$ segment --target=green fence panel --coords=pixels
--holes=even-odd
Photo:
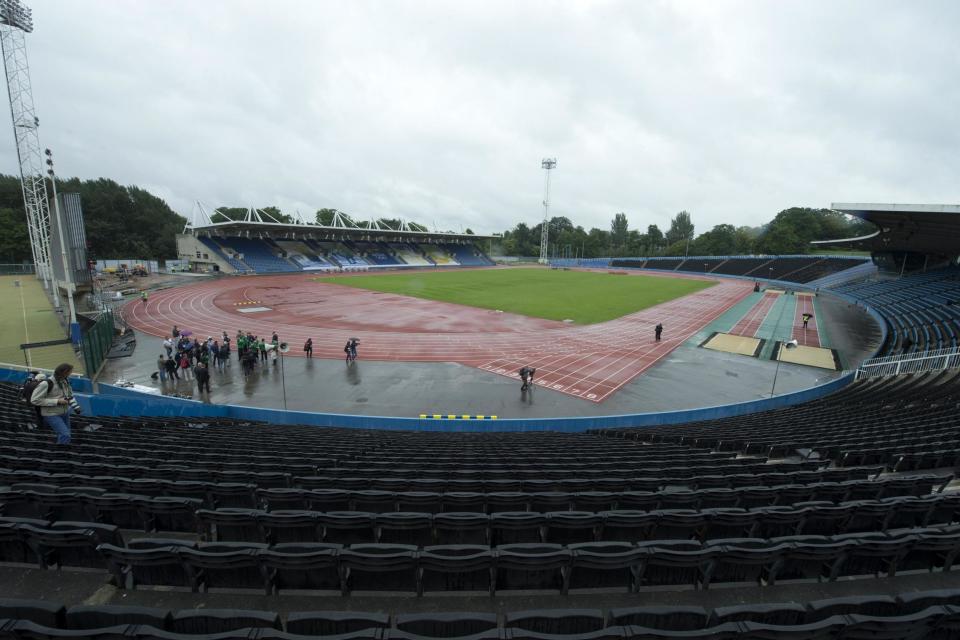
[[[84,363],[88,376],[93,377],[105,359],[111,347],[115,328],[114,319],[112,312],[104,312],[91,328],[83,334],[81,348]]]

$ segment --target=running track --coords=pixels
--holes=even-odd
[[[729,334],[741,336],[755,337],[780,294],[776,294],[769,292],[765,292],[763,296],[734,326],[731,330]]]
[[[821,347],[813,305],[813,298],[809,296],[795,296],[797,302],[793,322],[792,338],[797,340],[800,345],[816,347]],[[805,312],[812,316],[809,321],[807,330],[803,328],[802,316]]]
[[[609,397],[751,292],[752,282],[719,279],[713,287],[604,323],[581,326],[372,291],[313,281],[310,275],[234,277],[153,292],[146,303],[139,299],[124,306],[124,316],[135,329],[160,337],[168,337],[174,324],[198,335],[219,337],[226,330],[233,341],[238,328],[268,337],[275,330],[290,346],[292,355],[302,355],[302,344],[312,336],[315,357],[343,358],[343,344],[351,335],[360,338],[360,359],[397,361],[456,362],[516,379],[523,364],[537,368],[535,384],[598,403]],[[268,312],[244,314],[240,303],[271,308]],[[653,328],[660,321],[665,326],[662,342],[654,343]]]

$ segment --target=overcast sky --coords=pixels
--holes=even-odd
[[[311,214],[319,207],[335,207],[362,219],[397,216],[443,228],[493,232],[542,219],[543,156],[555,156],[550,213],[607,230],[614,213],[624,211],[633,229],[655,223],[665,228],[677,210],[690,210],[698,233],[720,223],[757,226],[788,206],[826,206],[835,201],[957,203],[960,199],[960,9],[958,1],[802,0],[667,2],[398,1],[280,2],[27,0],[34,10],[35,30],[27,39],[42,145],[54,148],[58,173],[144,186],[188,217],[196,199],[208,205],[276,206]],[[18,172],[10,122],[0,128],[0,171]]]

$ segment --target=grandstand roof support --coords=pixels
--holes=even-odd
[[[21,175],[21,183],[32,254],[37,273],[47,289],[51,289],[55,306],[60,307],[59,294],[54,282],[50,259],[50,213],[38,129],[39,121],[36,117],[25,42],[25,34],[33,31],[31,10],[17,0],[0,0],[0,47],[2,51],[13,125]]]

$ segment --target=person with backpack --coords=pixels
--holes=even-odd
[[[70,412],[72,407],[74,411],[78,411],[78,406],[74,400],[69,378],[73,370],[73,365],[66,363],[62,363],[54,371],[53,380],[38,383],[31,396],[31,404],[38,407],[44,423],[52,429],[57,435],[56,444],[61,445],[69,445],[71,441],[70,422]]]
[[[36,416],[38,425],[43,422],[42,416],[40,412],[40,407],[32,403],[32,396],[37,387],[42,383],[48,386],[52,384],[52,380],[48,379],[42,372],[35,371],[31,371],[30,376],[23,384],[20,391],[20,397],[23,402],[31,407]]]

